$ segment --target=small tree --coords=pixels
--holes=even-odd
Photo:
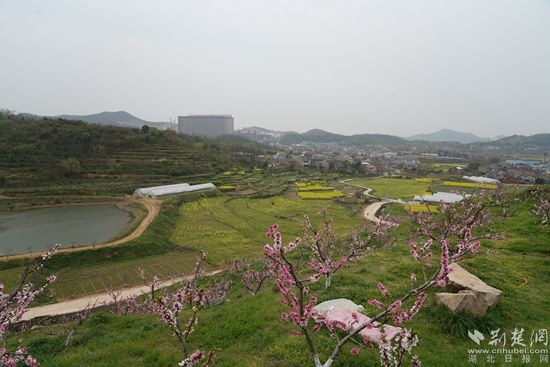
[[[425,280],[399,297],[394,297],[383,284],[379,283],[378,288],[388,302],[373,299],[368,302],[380,311],[370,319],[358,313],[353,313],[353,320],[348,324],[333,323],[327,321],[315,313],[314,308],[317,303],[317,297],[309,291],[310,284],[317,282],[325,273],[310,262],[306,271],[300,269],[299,263],[288,255],[293,251],[304,251],[299,247],[305,242],[298,238],[284,246],[278,225],[273,225],[266,234],[274,243],[265,245],[265,254],[270,261],[275,283],[278,287],[282,303],[290,309],[281,314],[282,319],[292,322],[298,329],[297,334],[304,337],[315,367],[331,367],[344,346],[351,341],[366,328],[378,330],[383,335],[379,321],[392,320],[396,326],[408,321],[419,312],[426,298],[426,290],[432,287],[445,287],[450,263],[477,252],[482,238],[497,238],[487,228],[490,222],[485,203],[477,197],[470,197],[455,205],[442,204],[439,216],[433,213],[411,213],[414,222],[418,226],[409,244],[411,255],[421,264]],[[383,339],[379,341],[380,365],[396,367],[402,366],[404,354],[410,354],[413,365],[420,366],[419,358],[411,354],[418,339],[410,330],[402,329],[396,337],[389,340]],[[329,357],[322,363],[314,338],[314,333],[323,327],[327,327],[335,337],[338,329],[345,333],[339,337]],[[434,244],[438,245],[438,251],[431,250]],[[405,305],[415,298],[409,309]],[[416,275],[411,274],[411,279],[416,280]],[[310,255],[314,264],[315,255]],[[426,275],[426,269],[431,269],[430,273]]]
[[[550,197],[549,192],[540,189],[532,191],[532,194],[535,200],[533,212],[534,215],[538,216],[541,225],[548,225],[550,222]]]
[[[75,157],[71,157],[62,161],[61,162],[61,168],[64,176],[71,176],[77,174],[81,172],[81,166],[79,161]]]
[[[8,335],[14,325],[21,321],[31,302],[51,284],[55,281],[56,277],[53,275],[48,276],[45,283],[42,286],[36,287],[28,281],[31,276],[43,268],[43,264],[57,251],[58,244],[53,249],[45,253],[34,262],[26,266],[20,276],[20,280],[14,290],[10,293],[5,293],[4,284],[0,283],[0,366],[13,367],[22,363],[30,367],[35,367],[39,365],[38,361],[29,354],[26,348],[20,346],[16,347],[11,346],[8,339]]]
[[[372,244],[382,237],[388,230],[394,226],[392,222],[381,220],[370,234],[365,231],[360,235],[366,236],[366,240],[362,240],[357,232],[352,231],[350,240],[337,240],[335,227],[333,222],[327,215],[326,210],[321,210],[318,214],[322,217],[322,222],[320,226],[316,227],[311,223],[310,218],[306,216],[304,222],[304,234],[301,240],[311,251],[310,267],[315,269],[316,273],[325,278],[325,287],[327,288],[331,286],[333,275],[340,269],[350,262],[358,260],[366,255],[372,248]]]
[[[514,215],[517,210],[514,205],[520,200],[517,195],[518,189],[518,185],[514,186],[512,190],[507,190],[506,186],[499,183],[495,189],[490,193],[489,199],[493,206],[500,208],[500,213],[501,217],[505,219],[510,217]]]
[[[161,281],[157,276],[147,280],[144,271],[140,272],[142,278],[148,284],[150,291],[142,301],[135,297],[121,299],[120,293],[110,290],[114,312],[119,314],[138,313],[156,313],[164,324],[178,339],[183,357],[183,359],[177,366],[184,367],[198,366],[201,362],[203,367],[208,367],[213,363],[214,351],[206,353],[198,349],[192,352],[188,340],[198,322],[199,311],[206,306],[222,303],[231,286],[229,282],[220,281],[209,287],[202,287],[197,283],[203,274],[202,265],[207,257],[206,252],[202,251],[197,258],[193,274],[182,279],[180,287],[172,292],[165,289],[161,296],[157,294]]]
[[[264,283],[271,275],[271,273],[268,267],[267,261],[263,260],[256,264],[246,265],[242,262],[235,262],[233,269],[235,273],[239,276],[242,283],[245,288],[248,292],[252,294],[256,294],[261,288]]]

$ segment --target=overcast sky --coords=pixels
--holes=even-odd
[[[237,127],[256,125],[273,129],[304,131],[315,127],[341,133],[388,133],[403,136],[445,128],[471,132],[484,136],[518,133],[550,132],[550,0],[382,0],[378,1],[316,0],[222,0],[169,1],[109,0],[0,0],[0,107],[40,114],[89,114],[104,111],[125,110],[146,120],[164,121],[182,114],[229,113],[234,115]]]

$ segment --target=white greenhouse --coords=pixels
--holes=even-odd
[[[463,176],[464,179],[474,182],[481,183],[495,184],[499,183],[499,181],[495,179],[487,178],[489,177],[477,176]]]
[[[464,196],[458,194],[446,192],[437,192],[430,195],[417,195],[414,197],[414,201],[422,202],[439,203],[446,203],[450,204],[454,203],[459,202],[464,199]]]
[[[183,183],[179,184],[176,184],[160,186],[144,188],[140,188],[134,191],[134,196],[141,197],[150,197],[154,198],[162,196],[191,192],[205,190],[215,189],[217,187],[211,183],[200,184],[194,185],[190,185],[187,183]]]

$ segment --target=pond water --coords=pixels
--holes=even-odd
[[[58,243],[63,247],[79,246],[105,242],[122,232],[131,220],[131,214],[112,204],[86,204],[24,210],[9,212],[0,212],[0,256],[47,249]]]

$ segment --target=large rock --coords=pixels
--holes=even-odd
[[[335,306],[328,311],[324,317],[325,321],[335,327],[348,332],[361,325],[371,323],[371,325],[362,329],[359,333],[363,339],[364,342],[369,342],[381,344],[385,341],[389,341],[395,338],[402,330],[401,328],[390,325],[381,324],[377,322],[371,322],[371,318],[359,312],[353,311],[347,308],[343,308]]]
[[[457,313],[465,310],[475,315],[482,315],[486,313],[487,307],[480,304],[476,301],[475,294],[474,292],[466,290],[462,290],[457,293],[436,293],[436,303],[445,305],[452,313]]]
[[[480,279],[467,271],[458,264],[454,263],[450,265],[450,272],[447,277],[449,287],[459,292],[457,293],[438,293],[436,296],[437,303],[443,304],[454,313],[464,310],[476,315],[480,316],[484,315],[489,307],[494,307],[499,301],[503,292],[488,285]]]
[[[317,314],[325,316],[330,310],[336,307],[349,310],[353,312],[361,312],[365,309],[363,306],[355,304],[355,303],[347,299],[342,298],[340,299],[335,299],[326,301],[319,304],[314,307],[314,310]]]

